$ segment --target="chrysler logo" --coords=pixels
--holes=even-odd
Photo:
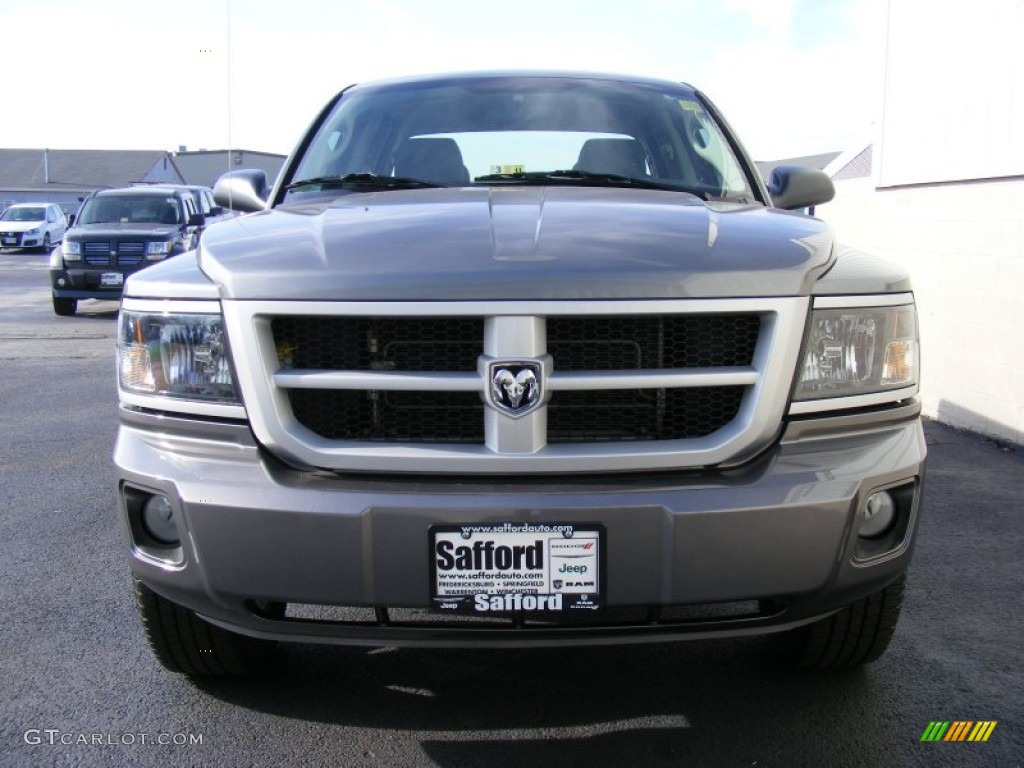
[[[539,406],[542,400],[541,367],[539,363],[501,361],[489,364],[490,399],[493,406],[499,410],[514,417],[525,415]]]

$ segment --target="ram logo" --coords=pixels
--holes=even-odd
[[[515,418],[525,415],[540,405],[542,401],[542,376],[540,364],[534,363],[501,361],[491,363],[489,367],[490,389],[490,402],[498,410]]]

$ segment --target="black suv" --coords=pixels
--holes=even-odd
[[[195,247],[206,221],[193,195],[186,187],[168,186],[144,186],[99,191],[87,197],[60,247],[51,254],[50,269],[54,312],[62,316],[75,314],[79,298],[120,299],[126,275]]]

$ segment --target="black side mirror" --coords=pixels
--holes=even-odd
[[[224,214],[224,208],[220,206],[212,206],[209,212],[209,216],[215,217]]]
[[[220,177],[217,181],[214,188],[214,199],[220,205],[227,208],[244,212],[251,212],[260,211],[265,209],[270,190],[267,183],[266,173],[259,169],[247,169],[229,172]]]
[[[74,214],[69,214],[67,217],[67,227],[69,228],[73,226],[76,219],[76,215]]]
[[[194,226],[201,227],[205,226],[205,218],[204,214],[200,213],[193,213],[189,218],[188,222],[188,226]]]
[[[823,171],[796,166],[780,166],[773,169],[767,188],[775,207],[788,210],[799,209],[829,202],[834,198],[835,190],[831,179]]]

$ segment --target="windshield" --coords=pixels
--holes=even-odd
[[[77,223],[84,224],[113,223],[141,223],[174,225],[180,222],[180,209],[176,197],[163,195],[111,195],[90,198],[83,207]]]
[[[357,87],[345,93],[314,136],[290,181],[289,195],[343,194],[346,181],[357,191],[378,177],[423,181],[448,186],[491,184],[574,184],[654,187],[693,192],[707,199],[754,199],[744,174],[723,133],[699,97],[688,87],[564,77],[484,77]]]
[[[41,221],[45,219],[45,208],[41,207],[10,207],[0,215],[0,220],[15,222],[26,222]]]

